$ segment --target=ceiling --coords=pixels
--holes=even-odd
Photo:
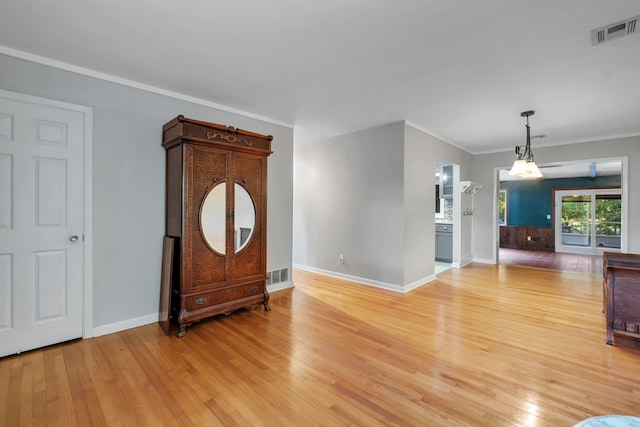
[[[590,31],[640,14],[640,3],[636,0],[398,0],[333,0],[313,1],[279,0],[88,1],[10,0],[3,4],[0,20],[0,53],[61,62],[122,81],[135,82],[294,126],[296,144],[401,120],[474,154],[509,150],[525,141],[525,121],[519,114],[527,109],[537,111],[530,119],[532,135],[547,135],[533,141],[533,147],[596,140],[640,134],[640,32],[592,47]]]

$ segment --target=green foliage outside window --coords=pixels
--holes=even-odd
[[[507,220],[506,219],[507,200],[506,199],[507,194],[505,190],[500,190],[498,196],[498,216],[499,224],[502,225],[506,225]]]
[[[563,233],[568,234],[590,234],[591,200],[591,196],[582,196],[580,197],[564,197],[562,204],[562,217]],[[619,196],[606,196],[602,197],[596,196],[596,235],[612,235],[619,236],[621,229],[621,200]]]
[[[596,206],[596,234],[603,235],[621,235],[621,199],[597,199]]]

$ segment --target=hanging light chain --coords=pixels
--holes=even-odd
[[[533,162],[534,160],[533,154],[531,148],[530,139],[530,135],[529,116],[534,114],[534,111],[526,111],[520,114],[522,117],[526,117],[527,122],[526,125],[527,132],[526,143],[524,146],[516,146],[515,150],[518,160],[525,160],[528,162]]]

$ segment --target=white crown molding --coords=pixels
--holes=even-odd
[[[615,134],[608,136],[603,136],[573,140],[560,141],[556,143],[542,143],[536,142],[535,148],[544,148],[561,146],[594,142],[612,141],[621,139],[632,138],[640,136],[640,133],[627,133],[623,134]],[[511,149],[507,150],[503,149],[495,149],[486,151],[474,152],[470,154],[475,155],[482,155],[509,152],[511,153],[515,150]]]
[[[271,118],[238,109],[191,96],[130,80],[82,67],[45,57],[14,49],[0,45],[0,53],[9,56],[47,66],[114,83],[181,100],[254,119],[288,128],[293,129],[294,125]]]
[[[468,151],[468,149],[462,147],[442,137],[437,135],[429,130],[409,120],[405,120],[406,125],[441,141],[447,144],[459,149],[468,153],[473,154]]]

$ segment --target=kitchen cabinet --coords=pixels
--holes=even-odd
[[[453,233],[452,235],[453,228],[451,223],[436,223],[435,258],[436,261],[451,263],[452,262],[453,244]]]
[[[453,165],[443,166],[441,177],[442,178],[441,191],[441,197],[444,198],[449,199],[453,198]]]

